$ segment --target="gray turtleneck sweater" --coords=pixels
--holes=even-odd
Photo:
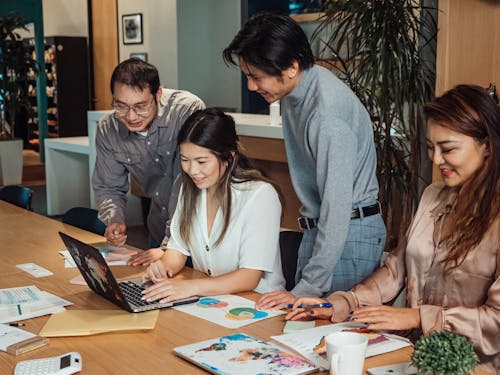
[[[301,215],[318,220],[318,231],[311,257],[301,271],[302,277],[292,291],[295,296],[320,295],[330,291],[333,269],[341,257],[348,234],[352,208],[372,204],[377,200],[378,186],[376,175],[376,158],[371,121],[366,110],[354,93],[332,73],[323,67],[315,66],[304,71],[299,84],[293,91],[282,99],[282,122],[287,155],[292,182],[296,193],[302,204]]]

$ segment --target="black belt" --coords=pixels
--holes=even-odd
[[[376,204],[369,206],[358,208],[353,209],[351,213],[351,219],[358,219],[361,217],[360,210],[363,212],[363,217],[368,217],[380,213],[380,204],[376,202]],[[300,216],[298,220],[299,227],[304,230],[314,229],[317,225],[317,219],[314,219]]]

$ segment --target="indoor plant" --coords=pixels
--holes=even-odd
[[[471,344],[466,337],[458,334],[446,331],[439,332],[435,331],[426,336],[422,336],[416,343],[411,358],[413,366],[417,368],[420,374],[443,374],[464,375],[468,374],[477,367],[478,358]]]
[[[368,110],[373,125],[377,154],[377,174],[380,186],[380,197],[385,222],[388,229],[388,249],[393,248],[401,231],[405,230],[415,210],[421,191],[430,180],[431,174],[430,164],[422,154],[424,146],[422,104],[432,99],[434,90],[434,52],[432,47],[436,36],[435,8],[424,6],[413,0],[323,0],[325,14],[313,36],[313,41],[320,44],[321,63],[329,68],[350,86]],[[424,58],[423,51],[430,55],[429,59]]]
[[[0,185],[20,184],[22,176],[22,156],[23,140],[14,140],[14,133],[16,116],[21,108],[30,109],[28,94],[28,80],[33,79],[36,72],[36,60],[33,59],[31,49],[22,39],[17,30],[26,28],[26,20],[18,14],[11,13],[0,18],[0,146]]]

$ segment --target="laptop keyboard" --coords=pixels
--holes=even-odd
[[[133,304],[137,306],[144,306],[159,303],[157,301],[148,302],[140,299],[143,297],[142,292],[144,288],[131,281],[122,281],[124,282],[119,282],[119,286],[121,291],[129,303]]]

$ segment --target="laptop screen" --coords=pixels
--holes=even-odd
[[[100,295],[120,306],[127,310],[130,310],[128,303],[124,300],[116,280],[112,274],[110,269],[102,256],[98,250],[63,233],[59,232],[62,239],[73,258],[82,275],[90,288]]]

